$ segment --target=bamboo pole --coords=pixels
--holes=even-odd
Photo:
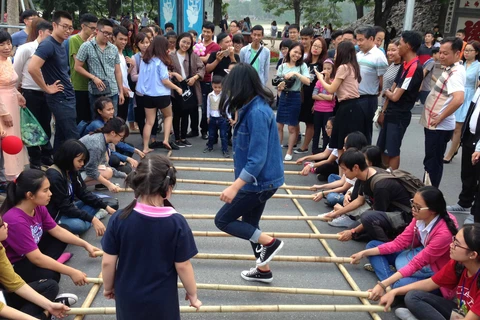
[[[198,310],[192,307],[182,306],[180,308],[180,313],[234,313],[257,312],[368,312],[384,312],[384,306],[349,305],[238,305],[224,306],[201,306]],[[97,307],[95,308],[72,308],[66,312],[67,315],[74,314],[90,315],[115,314],[116,312],[116,307]]]
[[[178,195],[204,196],[213,196],[218,197],[223,193],[221,192],[204,191],[188,190],[173,190],[172,193]],[[297,195],[275,194],[271,197],[273,198],[280,199],[296,199],[313,200],[313,194],[311,195]],[[130,188],[120,188],[119,192],[133,192],[134,190]]]
[[[191,167],[175,166],[176,170],[179,171],[195,171],[216,172],[220,172],[233,173],[235,169],[231,168],[220,168],[200,167]],[[300,175],[302,171],[284,171],[285,176],[286,175]]]
[[[101,272],[98,277],[101,281],[101,283],[95,283],[90,290],[85,300],[82,305],[82,307],[77,309],[89,309],[100,289],[103,283],[102,272]],[[85,314],[83,313],[69,313],[77,316],[73,319],[76,320],[81,320],[83,319]]]
[[[226,181],[205,180],[181,179],[177,179],[176,182],[179,183],[199,184],[218,185],[230,186],[233,183]],[[311,187],[305,186],[290,186],[284,185],[279,187],[279,189],[301,190],[310,191],[314,191]]]
[[[264,234],[270,236],[274,238],[283,238],[306,239],[337,239],[341,236],[337,234],[326,234],[304,233],[293,233],[271,232],[261,232]],[[200,231],[192,231],[194,237],[231,237],[231,235],[227,233],[222,232]]]
[[[355,291],[361,291],[355,281],[351,276],[345,266],[337,263],[337,267],[351,287]],[[325,239],[318,239],[327,252],[331,257],[336,257],[335,252],[331,249],[329,245]],[[295,205],[299,211],[302,216],[308,216],[308,215],[300,204],[297,199],[292,199],[292,201]],[[321,234],[318,229],[313,223],[312,221],[307,220],[307,223],[314,233]],[[381,320],[380,316],[374,311],[369,311],[371,317],[375,320]],[[364,305],[369,307],[372,306],[369,301],[365,298],[359,298]],[[291,190],[286,190],[287,194],[292,194]]]
[[[172,150],[169,150],[167,154],[168,155],[166,156],[170,158],[172,154]]]
[[[311,256],[276,256],[271,260],[275,261],[292,262],[307,262],[330,263],[350,263],[352,259],[349,257],[333,257]],[[256,257],[252,255],[230,254],[217,254],[199,253],[193,257],[194,259],[211,260],[243,260],[247,261],[256,260]],[[103,251],[96,251],[94,256],[103,256]]]
[[[367,298],[370,296],[370,292],[359,292],[347,290],[321,289],[298,288],[280,287],[253,286],[235,285],[208,284],[197,283],[196,285],[197,289],[208,290],[231,291],[256,292],[273,293],[295,294],[316,295],[336,296],[359,297],[363,297]],[[88,283],[103,283],[103,279],[99,278],[87,278]],[[177,284],[179,288],[184,288],[183,284],[180,282]]]
[[[267,216],[263,215],[260,220],[296,220],[300,221],[311,220],[330,221],[330,219],[326,219],[325,217],[319,216],[275,216],[277,215]],[[205,219],[214,219],[216,215],[202,214],[181,214],[187,219],[200,219],[204,220]]]
[[[192,157],[168,157],[173,161],[186,161],[205,162],[233,162],[233,159],[229,158],[212,158]],[[289,165],[300,165],[293,161],[283,161],[284,164]]]

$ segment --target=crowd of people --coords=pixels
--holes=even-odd
[[[67,11],[55,11],[51,23],[37,16],[36,11],[26,9],[21,18],[27,28],[12,35],[0,30],[0,133],[21,137],[20,108],[30,109],[52,144],[30,147],[13,155],[2,153],[2,189],[7,195],[0,209],[0,283],[9,291],[0,307],[0,317],[15,319],[47,319],[51,316],[62,318],[78,298],[72,294],[58,294],[60,275],[68,275],[77,286],[87,284],[86,273],[65,264],[72,256],[65,250],[68,244],[83,247],[93,259],[99,249],[78,237],[93,227],[97,236],[102,236],[104,297],[116,300],[117,319],[147,318],[153,313],[167,319],[179,319],[177,275],[183,283],[191,306],[201,308],[190,258],[199,253],[187,222],[168,201],[176,182],[176,170],[169,158],[153,153],[155,148],[177,149],[193,146],[188,140],[199,136],[207,142],[203,153],[212,152],[219,139],[223,157],[234,156],[235,180],[219,197],[224,203],[213,223],[222,231],[250,242],[256,261],[254,267],[239,274],[245,281],[273,282],[270,260],[284,247],[284,242],[261,231],[259,223],[267,202],[284,182],[284,162],[302,154],[295,162],[303,165],[301,175],[315,174],[323,184],[313,185],[312,201],[324,200],[333,210],[319,215],[332,226],[345,228],[339,234],[339,241],[367,241],[366,249],[352,255],[352,264],[368,257],[365,269],[375,273],[379,280],[369,296],[389,308],[397,296],[404,296],[405,308],[397,308],[396,315],[402,319],[449,319],[453,311],[470,319],[480,318],[480,261],[479,128],[480,104],[480,42],[464,42],[465,32],[459,29],[455,37],[442,38],[438,30],[430,32],[403,31],[398,39],[390,23],[389,30],[368,26],[351,30],[287,25],[280,47],[281,56],[274,79],[270,78],[270,51],[263,42],[264,28],[245,19],[251,43],[247,43],[236,21],[221,20],[222,31],[215,35],[215,25],[205,20],[200,36],[193,30],[177,34],[172,23],[165,24],[164,29],[125,18],[118,23],[89,14],[80,16],[80,31],[73,36],[73,18]],[[418,100],[422,109],[421,121],[425,136],[424,179],[419,179],[401,169],[400,150]],[[458,204],[448,206],[439,188],[445,164],[450,163],[462,144],[462,188]],[[91,192],[89,186],[97,190],[121,191],[111,178],[124,179],[134,192],[134,200],[125,208],[118,210],[118,203]],[[131,133],[138,131],[142,137],[141,148],[126,142]],[[461,229],[454,213],[470,211],[471,215]],[[373,124],[381,127],[377,142],[373,142]],[[303,143],[299,122],[307,124]],[[442,66],[440,76],[434,75],[436,62]],[[270,80],[276,89],[276,96],[267,86]],[[111,214],[107,228],[101,220]],[[155,140],[163,128],[163,141]],[[285,124],[289,135],[284,145]],[[271,108],[276,102],[278,108],[276,115]],[[51,139],[51,121],[56,135]],[[132,236],[142,229],[143,237]],[[120,274],[142,275],[127,278]],[[448,141],[453,141],[446,155]]]

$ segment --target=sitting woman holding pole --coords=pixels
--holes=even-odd
[[[375,272],[380,281],[372,290],[371,300],[378,300],[389,287],[398,288],[417,281],[428,278],[439,271],[449,260],[449,255],[451,239],[457,232],[456,219],[446,211],[446,204],[442,192],[435,187],[427,186],[419,189],[411,201],[413,219],[403,232],[390,242],[386,243],[376,240],[371,241],[367,244],[366,249],[351,256],[353,264],[359,263],[363,257],[368,257],[371,265],[366,265],[366,269]],[[446,288],[441,288],[444,297],[451,298],[454,293]],[[398,271],[392,271],[390,266],[394,266]]]
[[[407,308],[399,308],[394,312],[399,318],[413,320],[417,319],[426,320],[440,320],[457,319],[476,320],[480,318],[480,255],[480,223],[466,224],[452,239],[450,246],[450,259],[433,277],[391,290],[380,299],[380,304],[385,306],[386,311],[391,305],[397,295],[405,295],[405,303]],[[454,291],[456,299],[452,300],[431,292],[440,288]]]
[[[7,256],[14,267],[15,272],[27,282],[31,282],[43,279],[52,279],[59,283],[61,273],[70,276],[75,285],[83,285],[87,283],[86,274],[79,270],[62,264],[72,256],[67,253],[63,254],[68,243],[85,248],[91,257],[95,257],[95,252],[100,250],[56,224],[49,214],[45,206],[49,203],[51,196],[50,183],[42,170],[31,169],[22,172],[15,181],[8,184],[6,199],[0,208],[0,214],[3,214],[3,219],[8,225],[10,232],[10,237],[3,241]]]

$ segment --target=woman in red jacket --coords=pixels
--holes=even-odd
[[[369,242],[364,250],[352,255],[352,264],[356,264],[364,257],[368,257],[371,267],[379,279],[377,284],[371,291],[371,300],[377,300],[384,294],[388,287],[395,288],[401,287],[420,280],[428,278],[439,271],[450,260],[449,251],[452,235],[457,234],[457,226],[456,219],[446,211],[446,203],[441,191],[435,187],[427,186],[419,189],[411,201],[413,220],[400,235],[391,242],[385,243],[375,240]],[[442,287],[442,294],[447,298],[451,298],[455,293]]]

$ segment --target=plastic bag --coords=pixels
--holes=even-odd
[[[21,118],[20,122],[21,128],[21,138],[24,143],[27,147],[40,146],[47,144],[48,140],[48,137],[43,129],[37,120],[28,108],[20,108]]]

